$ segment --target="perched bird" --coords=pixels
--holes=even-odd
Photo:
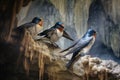
[[[62,22],[56,22],[56,24],[52,27],[43,31],[44,32],[39,33],[38,36],[41,36],[43,38],[44,37],[48,38],[50,42],[56,46],[58,46],[54,43],[59,40],[62,36],[68,39],[73,41],[73,40],[64,29],[64,26]]]
[[[34,17],[32,21],[19,26],[20,27],[15,28],[14,30],[19,33],[22,34],[24,34],[25,30],[27,30],[31,33],[30,34],[34,40],[34,37],[42,30],[43,26],[43,20],[37,17]]]
[[[69,69],[74,62],[79,59],[79,57],[86,54],[87,52],[88,54],[88,52],[91,48],[95,41],[96,35],[96,31],[92,30],[94,29],[89,29],[84,36],[80,39],[74,44],[66,49],[62,51],[60,52],[62,52],[66,51],[70,49],[70,51],[68,51],[68,53],[64,55],[64,57],[69,54],[73,53],[72,57],[71,58],[71,59],[66,66],[68,69]]]

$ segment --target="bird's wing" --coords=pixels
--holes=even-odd
[[[42,32],[38,33],[36,37],[35,38],[36,41],[46,37],[46,38],[50,38],[52,35],[53,33],[54,35],[55,29],[50,29],[52,28],[48,29],[47,29]]]
[[[67,48],[59,52],[61,53],[66,51],[73,47],[78,43],[80,39],[79,40],[74,43],[74,44]]]
[[[26,28],[35,27],[36,24],[34,23],[29,23],[22,25]]]
[[[80,41],[75,45],[74,45],[70,51],[66,54],[65,55],[65,56],[72,53],[79,52],[80,51],[90,43],[93,38],[92,37],[88,37],[90,38],[78,40]]]
[[[51,29],[47,29],[37,35],[42,36],[50,37],[54,32],[56,30],[52,28],[53,29],[49,28]]]
[[[74,41],[66,31],[63,31],[63,37],[64,37],[70,40]]]
[[[35,23],[26,23],[22,25],[21,25],[16,28],[14,28],[14,31],[20,32],[24,30],[26,28],[27,28],[35,26]]]

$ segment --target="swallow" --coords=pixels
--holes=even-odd
[[[88,30],[84,35],[84,36],[77,41],[72,45],[66,49],[61,51],[61,53],[66,51],[69,50],[67,53],[67,54],[64,55],[64,57],[70,54],[72,54],[71,60],[68,62],[66,66],[68,70],[71,66],[72,66],[74,62],[80,58],[80,56],[82,56],[88,53],[91,48],[93,45],[95,41],[96,37],[96,31],[95,31],[92,29],[88,29]]]
[[[70,40],[74,41],[64,29],[64,26],[62,22],[56,22],[56,24],[52,27],[43,31],[44,32],[39,33],[38,36],[40,36],[48,38],[50,42],[56,46],[58,46],[54,43],[56,42],[62,37],[64,37]]]
[[[25,30],[28,30],[30,33],[33,39],[34,37],[35,36],[42,30],[43,26],[43,20],[41,18],[35,17],[34,17],[32,21],[19,26],[20,27],[18,27],[13,30],[19,33],[24,34]]]

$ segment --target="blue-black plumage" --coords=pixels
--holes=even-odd
[[[41,38],[45,37],[49,39],[49,41],[53,43],[54,45],[56,41],[57,41],[62,37],[64,37],[68,39],[73,41],[73,40],[70,36],[64,29],[64,24],[61,22],[56,22],[56,24],[52,27],[43,31],[44,32],[39,33],[38,36],[44,36]]]
[[[92,29],[88,29],[88,30],[82,38],[77,41],[75,42],[77,43],[75,43],[66,49],[61,51],[62,52],[66,52],[64,51],[71,50],[67,52],[68,53],[63,56],[67,56],[69,54],[73,53],[72,57],[71,58],[71,59],[66,66],[68,69],[69,69],[75,60],[82,55],[86,55],[84,54],[88,53],[95,41],[96,35],[96,31]]]

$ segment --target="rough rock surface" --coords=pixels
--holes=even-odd
[[[111,80],[116,79],[114,80],[119,80],[120,76],[120,69],[119,71],[120,66],[119,64],[111,60],[102,60],[96,57],[92,57],[88,55],[82,57],[76,62],[74,64],[71,68],[71,69],[67,70],[65,66],[70,59],[71,55],[67,56],[66,58],[61,56],[66,53],[58,53],[62,50],[58,47],[55,47],[55,46],[49,43],[44,42],[44,40],[36,41],[33,40],[28,31],[27,32],[26,30],[22,40],[19,48],[18,45],[8,44],[1,44],[1,49],[3,49],[2,52],[0,60],[0,65],[1,65],[0,69],[2,69],[3,64],[5,66],[5,63],[9,63],[9,66],[4,68],[0,73],[5,73],[8,77],[4,78],[5,74],[2,78],[1,76],[1,79],[6,79],[17,80],[22,79],[37,80],[35,79],[44,80],[84,80]],[[5,48],[11,52],[12,53],[8,53],[8,52],[4,50]],[[9,72],[7,75],[6,72],[6,71]],[[16,56],[18,57],[14,57],[14,55]],[[16,74],[14,75],[13,76],[12,74]],[[18,42],[20,41],[15,41]],[[10,59],[13,58],[12,60]],[[7,55],[8,54],[10,55]],[[8,61],[9,59],[9,62]]]
[[[69,72],[73,73],[73,74],[78,76],[81,77],[81,80],[94,80],[92,79],[97,80],[115,80],[113,79],[118,80],[120,79],[120,72],[119,67],[120,69],[120,64],[114,61],[110,60],[100,60],[102,59],[95,57],[91,57],[90,55],[86,55],[82,57],[80,59],[74,63],[70,69],[71,70],[67,70],[65,67],[65,71],[69,71]],[[65,62],[64,67],[70,59],[70,56],[72,55],[65,57],[67,58],[61,58],[61,54],[60,53],[60,58],[57,60],[61,60],[60,59]]]

